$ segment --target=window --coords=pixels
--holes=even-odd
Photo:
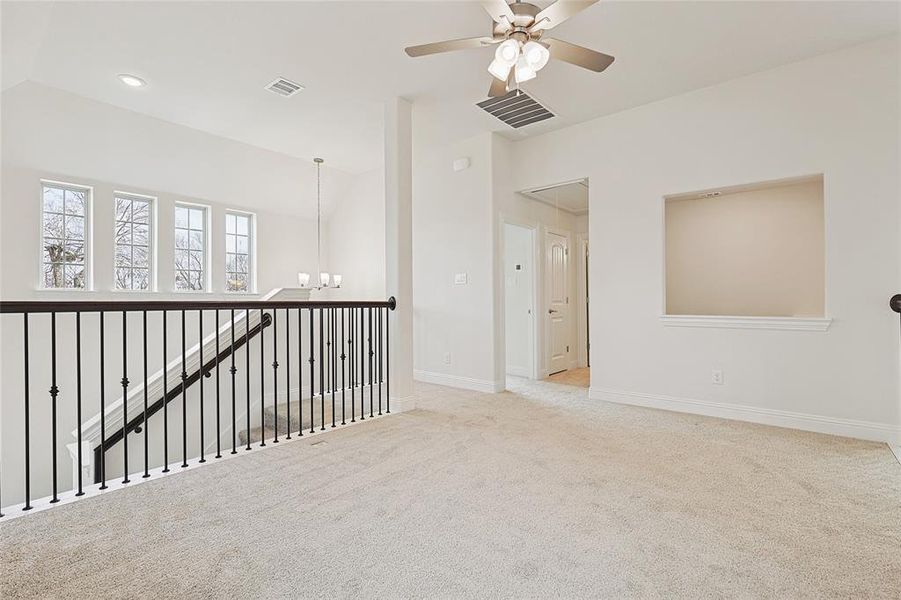
[[[207,212],[206,208],[192,205],[176,205],[175,210],[175,286],[178,291],[203,291],[206,287]]]
[[[781,181],[739,186],[716,191],[696,192],[665,198],[665,302],[667,315],[686,315],[821,318],[825,315],[825,226],[822,175]]]
[[[251,223],[252,216],[248,214],[234,213],[226,213],[226,291],[251,291]]]
[[[89,235],[88,223],[90,196],[90,189],[61,184],[44,182],[42,188],[42,285],[46,288],[84,289],[88,287],[88,270],[87,251]]]
[[[115,197],[115,287],[120,290],[152,290],[152,263],[153,199],[145,197],[117,193]]]

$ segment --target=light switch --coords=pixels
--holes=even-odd
[[[456,285],[466,285],[468,281],[467,273],[455,273],[454,284]]]

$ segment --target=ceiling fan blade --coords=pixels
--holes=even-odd
[[[488,93],[488,97],[499,97],[503,96],[507,94],[507,83],[499,80],[492,76],[491,80],[491,85]]]
[[[549,48],[551,58],[559,60],[597,72],[602,72],[614,62],[614,57],[603,53],[557,39],[549,38],[543,38],[540,42]]]
[[[479,48],[496,43],[495,39],[488,37],[475,37],[438,42],[408,47],[404,50],[409,57],[416,57],[433,54],[459,50]]]
[[[599,0],[558,0],[538,13],[535,18],[535,23],[530,29],[532,32],[549,29],[558,25],[574,15],[596,3]]]
[[[505,0],[482,0],[481,3],[483,7],[495,22],[499,24],[512,24],[514,19],[514,14]]]

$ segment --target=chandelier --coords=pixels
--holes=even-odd
[[[341,288],[342,276],[339,274],[331,274],[321,269],[321,166],[324,162],[324,159],[318,157],[313,159],[316,166],[317,184],[317,271],[319,274],[318,285],[310,286],[310,274],[305,272],[298,273],[298,282],[301,288],[317,289],[330,288]]]

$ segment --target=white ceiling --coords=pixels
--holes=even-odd
[[[527,197],[576,215],[583,215],[588,213],[589,207],[589,188],[587,180],[574,182],[533,190],[526,190],[521,193]]]
[[[402,52],[406,45],[485,34],[491,22],[475,2],[369,2],[118,2],[2,3],[3,90],[27,79],[211,133],[305,159],[321,154],[336,168],[356,173],[380,166],[382,154],[382,102],[393,95],[412,99],[427,118],[428,133],[457,138],[497,129],[514,139],[520,136],[473,105],[487,94],[490,48],[412,59]],[[549,130],[898,32],[899,5],[894,2],[715,2],[629,2],[605,0],[555,29],[553,35],[615,55],[617,60],[603,75],[553,61],[525,88],[560,116],[528,128],[527,134]],[[302,83],[307,89],[293,98],[282,98],[262,89],[278,75]],[[114,76],[124,72],[142,76],[150,85],[138,90],[125,87]]]

